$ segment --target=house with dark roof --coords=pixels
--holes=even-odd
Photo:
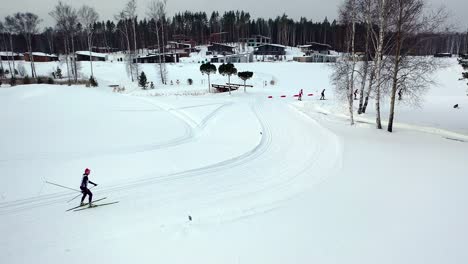
[[[330,50],[332,49],[331,45],[322,43],[312,42],[310,42],[306,45],[299,45],[298,48],[300,48],[302,52],[303,52],[307,55],[310,55],[314,53],[329,54],[330,54]]]
[[[91,61],[89,60],[96,61],[106,61],[108,56],[106,54],[93,52],[90,53],[89,51],[77,51],[75,52],[76,56],[76,60],[79,61]]]
[[[225,44],[219,43],[212,43],[212,44],[208,46],[208,51],[212,53],[210,54],[217,55],[228,55],[236,53],[234,51],[235,48],[236,47]]]
[[[175,63],[179,62],[179,55],[176,53],[160,53],[162,54],[154,53],[150,53],[150,54],[139,56],[132,61],[135,63],[159,63],[161,58],[161,62],[171,63]]]
[[[286,50],[285,52],[286,47],[282,45],[274,44],[263,44],[265,45],[261,45],[255,48],[254,55],[271,55],[275,56],[286,55]]]
[[[7,61],[8,60],[24,60],[24,58],[23,54],[19,53],[17,53],[9,51],[0,51],[0,59],[3,60]]]
[[[252,47],[257,47],[263,45],[272,43],[271,42],[271,38],[265,36],[259,35],[254,35],[249,38],[241,38],[240,41],[243,42],[247,43],[247,46]]]
[[[215,63],[246,63],[253,62],[253,54],[251,53],[244,53],[242,54],[236,54],[221,56],[213,56],[210,60],[210,62]]]
[[[48,54],[41,52],[32,52],[32,57],[34,60],[34,62],[44,62],[55,61],[59,61],[58,56],[52,54]],[[27,61],[31,61],[31,57],[29,53],[27,52],[25,53],[24,54],[24,60]]]

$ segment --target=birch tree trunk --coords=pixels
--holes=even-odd
[[[379,37],[377,50],[376,54],[377,58],[376,69],[376,99],[375,97],[376,103],[375,102],[376,110],[376,123],[377,129],[382,129],[381,118],[380,108],[381,90],[381,72],[382,56],[383,44],[384,40],[385,20],[385,0],[381,0],[379,9]]]
[[[134,51],[133,58],[136,58],[137,49],[137,45],[136,36],[137,35],[136,30],[136,17],[132,17],[133,32],[134,42]],[[136,73],[137,79],[138,77],[138,67],[135,67]],[[136,59],[135,63],[138,64],[138,62]],[[132,62],[133,64],[133,60],[132,58]]]
[[[393,125],[394,115],[395,103],[396,93],[398,86],[398,76],[400,59],[400,55],[402,43],[402,37],[401,39],[402,29],[403,9],[402,5],[401,0],[398,0],[399,13],[398,13],[396,45],[397,44],[395,53],[395,57],[394,68],[392,79],[392,87],[391,94],[390,109],[388,125],[387,129],[388,133],[393,131]]]
[[[13,51],[13,47],[12,36],[10,32],[9,36],[11,55],[12,67],[13,69],[10,68],[10,73],[12,77],[16,77],[15,68],[15,63]],[[31,57],[31,54],[30,55]]]
[[[93,71],[93,65],[92,61],[93,63],[92,50],[92,34],[89,34],[88,32],[87,36],[89,53],[90,61],[91,77],[92,78],[94,78]]]
[[[65,55],[65,57],[67,68],[68,84],[71,85],[70,73],[69,64],[69,51],[68,36],[64,36]]]
[[[76,84],[78,81],[78,72],[76,58],[75,54],[74,41],[74,34],[71,34],[71,39],[72,55],[73,64],[74,72],[74,80]]]
[[[348,94],[349,107],[350,119],[350,125],[354,125],[353,104],[354,100],[353,96],[354,86],[354,73],[356,64],[355,47],[355,29],[356,11],[355,0],[351,1],[352,7],[352,36],[351,34],[352,63],[351,71],[350,82],[348,85],[349,89]]]
[[[375,67],[375,63],[373,63],[370,77],[367,90],[365,93],[365,97],[364,102],[362,108],[362,113],[365,113],[367,108],[370,96],[371,93],[374,85],[375,76],[375,72],[376,68]]]

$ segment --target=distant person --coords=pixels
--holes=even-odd
[[[302,101],[303,89],[301,89],[298,95],[298,100],[301,101]]]
[[[90,169],[88,168],[86,168],[84,173],[80,187],[81,191],[83,194],[80,205],[83,206],[84,204],[84,200],[88,194],[89,199],[89,203],[88,204],[90,208],[92,205],[92,197],[93,195],[91,191],[87,188],[88,182],[94,185],[95,186],[97,186],[97,184],[90,181],[88,177],[90,173]]]
[[[323,89],[322,93],[321,91],[321,96],[320,100],[325,100],[325,89]]]

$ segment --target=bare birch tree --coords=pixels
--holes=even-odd
[[[128,1],[124,10],[124,14],[126,15],[127,19],[131,21],[131,25],[133,30],[133,35],[134,47],[131,60],[131,68],[134,64],[137,66],[133,67],[136,73],[136,77],[137,79],[139,75],[138,70],[138,61],[136,60],[137,48],[137,43],[136,38],[137,34],[136,29],[137,18],[136,11],[137,6],[135,0],[130,0],[129,3]]]
[[[87,43],[89,52],[90,62],[91,78],[94,78],[93,70],[92,47],[92,42],[94,31],[94,24],[98,21],[99,17],[98,13],[96,12],[94,8],[84,5],[79,9],[78,13],[80,22],[82,25],[87,37]]]
[[[26,12],[28,13],[21,13],[19,12],[13,15],[14,21],[14,28],[17,33],[22,35],[25,39],[27,48],[29,53],[31,69],[31,74],[33,78],[37,78],[36,70],[35,69],[33,52],[32,47],[32,37],[38,33],[38,26],[41,21],[37,15],[32,13]]]
[[[376,125],[377,129],[382,129],[381,117],[380,108],[382,77],[382,62],[384,43],[384,35],[386,31],[387,27],[387,23],[388,7],[386,0],[377,0],[377,4],[376,8],[378,15],[378,35],[376,47],[375,62],[375,96],[376,118]]]
[[[347,51],[334,66],[334,71],[332,77],[332,82],[335,86],[337,93],[345,94],[347,101],[350,118],[350,124],[354,126],[354,111],[353,107],[354,99],[353,95],[356,79],[356,62],[357,58],[355,50],[355,35],[357,11],[356,0],[346,0],[340,10],[340,20],[347,25]]]
[[[133,61],[132,51],[131,53],[130,39],[128,27],[128,19],[124,11],[122,11],[115,15],[115,19],[118,21],[122,21],[124,29],[122,29],[118,27],[117,28],[121,33],[124,37],[126,41],[125,41],[127,48],[127,53],[125,57],[126,64],[128,73],[130,74],[132,82],[134,81],[133,69],[132,65]]]
[[[64,2],[59,1],[57,5],[53,8],[55,9],[49,13],[56,21],[56,29],[64,35],[64,43],[69,83],[70,85],[71,81],[70,76],[71,76],[70,71],[74,78],[75,83],[77,83],[78,77],[78,68],[76,60],[74,44],[74,38],[77,32],[78,20],[78,16],[76,10],[69,5],[62,3]],[[69,61],[70,52],[71,54],[71,60]]]
[[[446,16],[445,11],[442,9],[426,14],[426,3],[422,0],[395,0],[394,3],[395,16],[392,17],[393,31],[395,35],[395,47],[393,61],[390,101],[390,110],[387,131],[392,132],[395,113],[396,94],[398,89],[404,89],[405,93],[412,93],[416,95],[420,91],[432,84],[431,75],[441,65],[435,58],[419,58],[409,56],[414,49],[423,39],[420,35],[430,35],[427,33],[433,33],[444,23]]]
[[[155,0],[153,0],[149,3],[148,10],[148,14],[147,14],[149,18],[155,20],[155,27],[156,27],[154,31],[156,35],[157,44],[158,48],[159,60],[158,58],[159,64],[158,62],[159,68],[159,74],[162,84],[166,84],[167,70],[166,72],[165,58],[163,59],[165,55],[163,46],[165,46],[164,39],[163,22],[165,14],[165,5],[166,1],[163,2]],[[161,37],[159,36],[161,31]]]
[[[10,16],[5,17],[4,31],[7,35],[9,44],[10,44],[9,51],[11,52],[7,53],[7,54],[9,58],[8,63],[9,68],[11,76],[14,77],[16,76],[15,69],[14,50],[13,44],[12,35],[14,32],[14,18]],[[11,65],[10,63],[11,60]],[[7,51],[8,52],[8,48]]]

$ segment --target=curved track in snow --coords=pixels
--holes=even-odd
[[[274,103],[264,100],[250,99],[242,102],[221,104],[217,109],[203,119],[202,123],[198,124],[188,115],[184,112],[176,110],[171,106],[158,104],[160,108],[170,112],[186,124],[190,131],[189,136],[184,139],[157,145],[148,145],[143,151],[163,150],[174,145],[181,145],[193,140],[196,136],[203,136],[203,131],[213,117],[222,113],[220,110],[234,104],[238,107],[248,108],[255,116],[261,128],[262,138],[255,147],[227,160],[219,160],[209,165],[177,172],[165,175],[150,175],[103,188],[99,190],[100,195],[112,196],[125,193],[125,195],[144,189],[160,194],[153,198],[160,203],[170,203],[182,198],[192,203],[198,200],[200,204],[224,200],[244,201],[238,198],[262,195],[270,198],[260,199],[257,205],[249,203],[241,206],[251,212],[256,208],[270,207],[311,187],[333,172],[340,159],[339,142],[333,134],[300,113],[285,103]],[[24,210],[63,202],[69,199],[72,194],[68,192],[61,192],[42,196],[18,200],[0,204],[0,214]],[[164,188],[171,190],[180,184],[193,186],[190,192],[180,192],[175,195],[170,192],[165,193]],[[233,213],[232,216],[242,217],[237,213]],[[136,149],[126,150],[134,153]],[[196,208],[196,204],[190,207]]]

